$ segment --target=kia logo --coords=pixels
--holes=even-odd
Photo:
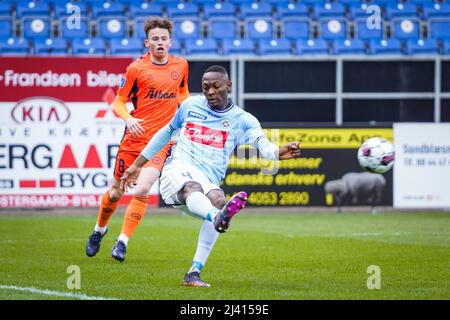
[[[63,124],[67,122],[70,117],[70,111],[63,101],[48,97],[34,97],[21,100],[14,107],[11,112],[11,116],[14,121],[19,124],[26,123],[58,123]]]

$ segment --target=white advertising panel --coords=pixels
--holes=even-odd
[[[424,123],[405,123],[394,125],[394,138],[396,157],[396,161],[394,167],[394,207],[403,208],[450,208],[450,124]]]

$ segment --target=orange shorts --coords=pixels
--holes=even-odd
[[[116,159],[114,170],[114,177],[119,181],[123,174],[135,160],[140,154],[142,150],[140,151],[135,149],[133,150],[129,150],[122,148],[122,144],[119,148]],[[145,168],[151,167],[161,171],[162,168],[173,144],[172,141],[162,149],[151,159],[144,165],[144,169]]]

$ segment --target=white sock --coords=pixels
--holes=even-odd
[[[219,210],[213,206],[211,202],[203,193],[199,192],[193,192],[188,196],[186,200],[186,204],[189,210],[193,213],[204,219],[204,220],[213,221],[214,216],[216,215]]]
[[[94,231],[99,232],[103,235],[104,235],[107,229],[107,226],[103,227],[99,227],[97,223],[94,228]]]
[[[218,238],[219,234],[215,229],[213,223],[209,221],[205,220],[202,225],[199,234],[198,238],[198,242],[196,251],[191,268],[189,272],[195,271],[200,272],[202,268],[206,262],[213,248],[215,243]]]
[[[126,234],[122,233],[121,233],[118,238],[117,240],[119,241],[123,241],[125,244],[127,246],[129,238]]]

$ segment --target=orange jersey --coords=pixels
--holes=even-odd
[[[159,65],[152,62],[149,52],[129,65],[117,93],[120,97],[126,97],[130,98],[135,109],[130,112],[133,117],[144,120],[139,124],[144,128],[145,132],[142,136],[134,137],[125,130],[124,140],[130,140],[134,143],[128,145],[132,146],[133,150],[142,150],[155,133],[167,124],[173,118],[180,103],[180,98],[189,96],[188,87],[188,62],[184,59],[173,56],[169,56],[167,64]],[[127,144],[122,143],[121,148]]]

